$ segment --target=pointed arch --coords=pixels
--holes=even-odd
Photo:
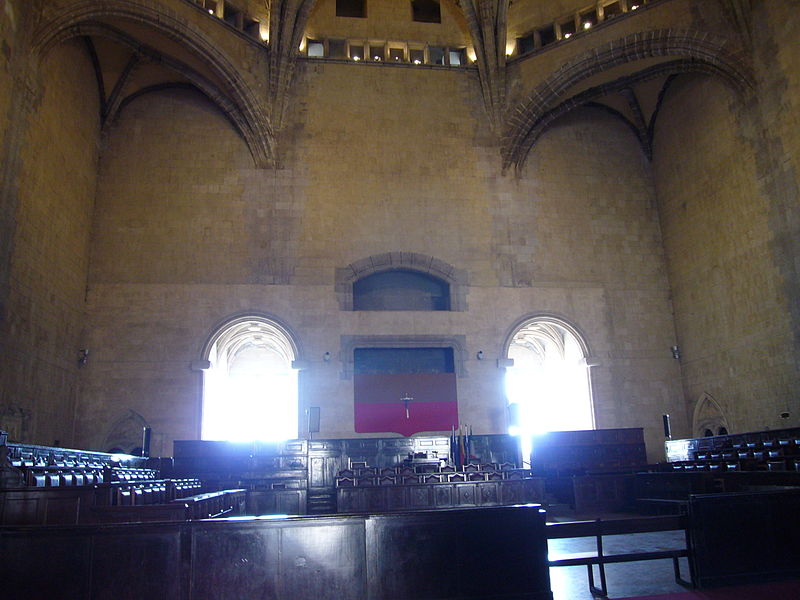
[[[103,451],[120,451],[123,453],[134,454],[134,450],[138,449],[140,455],[143,436],[143,430],[148,424],[144,417],[136,411],[129,409],[114,422],[105,438],[103,445]]]
[[[730,434],[731,430],[730,423],[722,407],[711,394],[704,392],[696,403],[693,415],[692,424],[692,435],[695,437],[706,437],[708,430],[714,435],[720,435],[720,430]]]
[[[32,48],[40,60],[56,45],[70,38],[87,35],[107,18],[119,19],[150,27],[178,43],[203,60],[222,83],[229,106],[223,108],[237,124],[257,167],[265,168],[271,164],[275,155],[275,143],[273,131],[261,104],[252,90],[233,63],[204,32],[170,11],[162,11],[137,0],[116,0],[111,3],[98,3],[93,0],[82,0],[57,13],[34,33]],[[214,98],[219,104],[223,96]]]
[[[588,78],[620,65],[650,58],[675,57],[682,60],[672,63],[672,69],[707,72],[721,77],[739,93],[745,95],[755,88],[750,68],[742,53],[732,48],[732,43],[723,38],[691,29],[675,30],[668,29],[639,32],[605,44],[576,56],[535,87],[526,99],[508,113],[512,115],[507,125],[502,147],[503,169],[514,166],[519,170],[544,129],[556,118],[588,100],[569,97],[569,90]]]

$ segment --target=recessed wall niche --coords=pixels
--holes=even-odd
[[[433,257],[416,253],[391,252],[371,256],[351,263],[345,267],[337,269],[335,275],[335,289],[341,310],[438,310],[463,311],[467,309],[466,296],[468,285],[467,272]],[[389,274],[374,278],[378,274]]]

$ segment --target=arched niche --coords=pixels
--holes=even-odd
[[[404,252],[390,252],[370,256],[353,262],[345,267],[337,269],[335,275],[335,287],[340,309],[347,311],[358,310],[354,303],[354,287],[359,281],[363,281],[374,275],[391,272],[417,274],[420,281],[437,282],[441,289],[447,288],[446,296],[441,303],[449,307],[444,310],[463,311],[467,308],[466,299],[468,280],[466,271],[459,269],[439,259],[424,254]],[[391,283],[391,277],[387,280]]]
[[[696,403],[693,415],[692,426],[693,437],[708,437],[708,430],[714,435],[721,435],[729,433],[731,429],[728,419],[719,403],[709,393],[704,393]]]

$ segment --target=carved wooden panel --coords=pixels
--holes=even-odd
[[[409,508],[427,508],[432,506],[432,493],[431,486],[425,485],[413,486],[409,488],[408,504]]]
[[[386,486],[387,510],[403,510],[406,506],[406,486]]]
[[[363,490],[365,510],[368,512],[385,512],[387,509],[386,493],[385,495],[386,488],[377,487]]]
[[[477,493],[476,495],[477,488],[475,483],[464,483],[460,484],[455,484],[455,504],[462,506],[473,506],[477,504]]]
[[[479,502],[480,505],[494,505],[499,503],[498,483],[493,482],[482,482],[477,484],[478,488]]]
[[[526,501],[524,494],[523,481],[505,481],[500,488],[500,501],[504,504],[516,504],[525,503]]]
[[[323,487],[326,485],[325,476],[325,463],[326,459],[323,457],[311,457],[309,463],[309,487]]]

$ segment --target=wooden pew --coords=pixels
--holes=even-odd
[[[230,489],[195,495],[159,504],[151,504],[104,506],[95,506],[81,512],[80,517],[80,524],[126,523],[139,522],[192,520],[242,515],[245,511],[246,489]]]
[[[243,489],[232,489],[200,494],[175,500],[172,503],[188,507],[189,519],[202,519],[241,515],[245,512],[247,490]]]
[[[686,516],[668,516],[664,517],[648,517],[556,523],[546,524],[546,534],[548,539],[561,539],[583,537],[596,537],[596,551],[549,556],[549,567],[576,566],[585,565],[587,568],[590,593],[607,598],[608,592],[605,571],[606,564],[662,559],[672,559],[676,582],[690,588],[692,584],[682,579],[680,571],[679,558],[689,556],[688,547],[688,539],[685,547],[676,549],[610,554],[603,552],[603,536],[613,535],[681,530],[686,532],[688,525]],[[598,566],[600,586],[595,586],[594,565]]]
[[[117,522],[112,519],[93,520],[83,514],[94,507],[125,508],[167,504],[175,500],[181,500],[196,494],[202,487],[198,479],[177,480],[152,480],[128,482],[124,481],[91,485],[51,485],[0,489],[0,525],[74,524],[84,522]],[[117,511],[122,516],[125,511]],[[123,518],[121,522],[129,520]]]
[[[18,488],[0,490],[0,525],[61,525],[76,524],[82,511],[97,503],[98,490],[94,486],[64,487],[48,487]]]
[[[186,504],[168,503],[170,504],[139,505],[123,506],[93,506],[80,513],[80,524],[103,524],[178,521],[189,520],[189,510]]]

